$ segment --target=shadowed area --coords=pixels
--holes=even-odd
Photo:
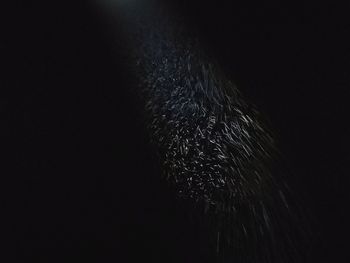
[[[241,1],[174,1],[170,15],[183,14],[173,20],[180,30],[171,37],[174,28],[165,20],[156,21],[156,26],[145,23],[142,31],[133,31],[140,21],[129,24],[122,21],[127,14],[109,5],[106,13],[89,2],[77,1],[47,2],[10,1],[1,3],[0,71],[1,162],[1,211],[5,222],[0,230],[6,245],[2,248],[11,256],[3,262],[98,262],[102,261],[153,262],[298,262],[299,250],[307,251],[309,262],[347,262],[348,212],[348,133],[349,63],[347,9],[332,4],[262,3],[254,5]],[[269,178],[285,177],[294,188],[308,193],[307,197],[296,196],[313,212],[319,223],[323,246],[305,247],[303,242],[306,224],[300,218],[295,199],[280,181]],[[290,165],[292,173],[285,173],[275,162],[275,140]],[[268,116],[277,132],[272,142],[262,114]],[[131,40],[138,36],[149,39],[141,46]],[[260,115],[249,101],[257,102]],[[150,66],[156,57],[157,66]]]

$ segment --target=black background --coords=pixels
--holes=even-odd
[[[82,1],[61,1],[54,4],[41,1],[34,3],[13,1],[1,7],[0,62],[2,66],[0,77],[1,151],[5,156],[1,159],[2,215],[5,219],[4,236],[13,262],[35,262],[92,261],[135,262],[141,255],[145,262],[193,262],[203,256],[201,262],[210,262],[212,256],[206,254],[205,245],[195,224],[189,223],[186,213],[175,207],[173,197],[161,180],[148,145],[144,126],[138,111],[139,106],[128,91],[133,85],[132,78],[124,66],[123,41],[110,34],[111,25],[101,14]],[[348,6],[331,3],[292,3],[232,1],[182,1],[173,2],[197,32],[203,44],[238,85],[243,93],[268,116],[276,133],[279,146],[292,171],[291,184],[304,194],[305,205],[316,220],[323,244],[311,251],[311,262],[348,262],[349,228],[348,204],[349,190],[349,102],[350,67]]]

